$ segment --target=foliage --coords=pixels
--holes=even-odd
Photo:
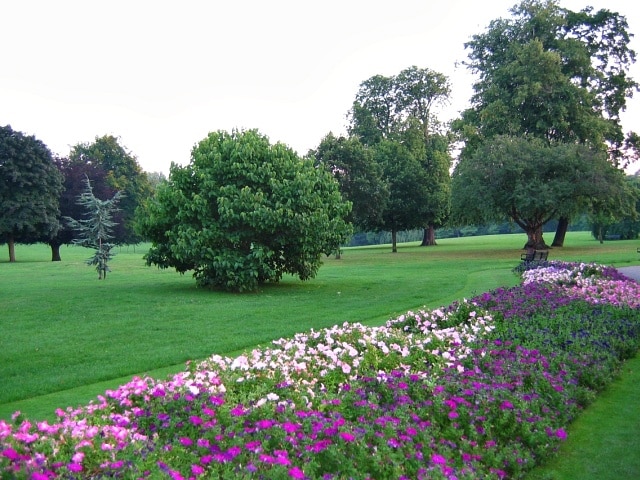
[[[400,218],[415,217],[420,223],[416,226],[429,227],[432,239],[427,243],[434,244],[433,229],[443,224],[449,212],[450,177],[449,170],[452,162],[449,150],[450,137],[442,132],[443,128],[433,111],[437,107],[447,102],[450,91],[448,80],[444,75],[433,71],[412,66],[391,77],[377,75],[362,82],[350,113],[351,124],[349,128],[349,134],[376,151],[376,157],[384,170],[391,194],[395,199],[386,204],[386,212],[378,229],[389,230],[393,233],[399,230],[414,228],[413,222],[403,222]],[[413,183],[423,183],[417,190],[394,188],[407,182],[411,176]],[[394,167],[388,155],[393,149],[402,155]],[[413,168],[416,160],[424,171],[419,172]],[[412,155],[415,161],[407,163],[405,158]],[[402,204],[411,205],[406,211],[402,211]],[[391,148],[392,143],[399,144]]]
[[[480,223],[510,219],[523,229],[528,235],[527,248],[542,248],[546,247],[542,232],[543,225],[552,219],[572,212],[576,205],[593,206],[599,202],[613,202],[616,198],[624,205],[626,195],[617,196],[615,192],[623,191],[624,179],[620,172],[609,164],[603,155],[583,146],[559,143],[550,145],[537,138],[498,136],[479,147],[471,158],[462,158],[454,170],[452,203],[453,216],[457,224]]]
[[[382,222],[379,226],[380,230],[390,231],[392,235],[392,251],[397,252],[396,238],[397,232],[420,227],[424,225],[425,211],[429,201],[428,179],[427,174],[413,152],[401,143],[389,140],[382,140],[373,148],[376,162],[382,166],[384,178],[388,185],[389,195],[385,208],[382,212]]]
[[[606,202],[598,204],[598,208],[590,215],[591,227],[592,233],[594,237],[602,242],[607,236],[615,236],[620,239],[636,239],[640,233],[640,218],[637,216],[640,211],[640,179],[636,176],[628,176],[626,179],[626,189],[623,195],[619,196],[611,195]]]
[[[70,226],[79,233],[80,237],[74,240],[75,244],[85,247],[95,249],[94,256],[87,260],[87,265],[95,265],[98,273],[98,279],[106,279],[106,274],[109,270],[108,263],[114,255],[111,251],[114,245],[108,242],[112,237],[111,233],[116,224],[112,219],[113,215],[117,210],[117,204],[123,196],[122,192],[116,192],[112,198],[103,201],[95,196],[89,178],[85,176],[85,189],[78,198],[77,203],[85,209],[85,218],[78,220],[68,217],[66,219]]]
[[[555,0],[526,0],[510,9],[514,18],[493,20],[484,33],[476,35],[465,46],[470,50],[468,67],[480,76],[475,85],[471,108],[464,112],[458,129],[474,150],[477,144],[497,135],[530,135],[550,141],[589,143],[593,148],[604,148],[606,142],[616,166],[624,144],[619,115],[638,86],[628,75],[629,66],[635,61],[635,52],[629,48],[630,35],[625,17],[607,10],[594,11],[590,6],[579,12],[561,8]]]
[[[106,172],[105,182],[112,192],[122,191],[123,195],[119,205],[119,211],[114,219],[116,224],[113,233],[114,244],[137,244],[143,239],[135,232],[135,218],[136,210],[148,198],[152,195],[152,189],[148,178],[139,165],[135,156],[124,147],[120,145],[119,139],[111,135],[96,137],[93,143],[81,143],[72,147],[69,158],[72,165],[80,164],[88,168],[99,168]],[[90,178],[93,182],[95,187],[102,191],[103,186],[98,184],[102,178]]]
[[[322,139],[316,150],[310,152],[315,162],[329,170],[338,181],[343,198],[353,203],[349,219],[357,229],[374,230],[382,223],[382,216],[389,194],[388,187],[383,178],[382,168],[375,160],[372,149],[365,147],[356,137],[336,137],[331,132]]]
[[[106,184],[106,172],[98,165],[89,163],[71,162],[67,159],[57,158],[54,162],[64,179],[62,192],[59,199],[60,209],[60,218],[80,218],[86,214],[85,206],[78,203],[78,199],[86,189],[86,179],[91,180],[94,194],[101,198],[107,198],[112,196],[116,193]],[[47,241],[52,250],[52,261],[60,261],[60,246],[72,244],[78,234],[67,222],[62,221],[59,229],[56,235]]]
[[[553,274],[547,270],[529,273],[526,283],[542,283],[558,298],[571,287],[557,278],[577,278],[609,292],[596,298],[571,289],[570,301],[546,318],[539,312],[514,311],[508,320],[500,314],[500,297],[514,305],[527,296],[525,290],[511,289],[509,295],[488,293],[470,302],[459,302],[445,309],[408,312],[378,328],[349,324],[299,334],[231,359],[216,355],[163,382],[141,377],[108,392],[88,407],[59,411],[59,420],[52,424],[16,418],[15,424],[0,422],[0,465],[20,478],[65,478],[72,475],[151,477],[162,474],[176,479],[192,477],[247,478],[262,475],[272,478],[425,478],[521,478],[528,470],[550,458],[567,435],[567,425],[614,375],[621,361],[633,354],[640,342],[640,318],[636,303],[629,305],[625,302],[638,298],[638,283],[623,280],[598,265],[558,264]]]
[[[15,261],[14,242],[29,243],[45,240],[55,235],[59,227],[59,203],[58,198],[62,189],[62,177],[58,172],[53,162],[52,154],[45,144],[35,138],[13,130],[10,125],[0,127],[0,213],[0,242],[9,244],[9,261]]]
[[[624,136],[620,121],[620,114],[639,85],[627,74],[637,55],[629,46],[630,35],[625,17],[608,10],[593,11],[590,6],[579,12],[561,8],[556,0],[525,0],[511,9],[512,18],[493,20],[484,33],[476,35],[465,46],[470,50],[467,66],[478,75],[470,108],[464,111],[460,119],[454,123],[454,129],[465,143],[461,153],[462,158],[470,158],[481,145],[499,135],[536,137],[550,143],[586,144],[591,148],[608,153],[609,159],[616,168],[625,166],[638,157],[638,136],[633,131]],[[580,202],[576,204],[571,200],[578,197],[568,195],[559,206],[559,221],[553,246],[562,246],[570,218],[582,212]]]
[[[291,149],[280,143],[270,145],[268,139],[254,130],[211,133],[193,149],[191,163],[183,168],[172,164],[169,182],[159,185],[155,201],[148,206],[148,216],[140,222],[144,236],[152,239],[153,245],[146,257],[148,265],[155,264],[162,268],[174,267],[180,274],[192,269],[198,285],[238,291],[253,290],[265,282],[278,282],[286,272],[303,280],[314,278],[320,266],[322,253],[328,255],[337,250],[350,232],[345,219],[351,206],[342,200],[338,185],[329,172],[315,167],[311,161],[300,159]]]

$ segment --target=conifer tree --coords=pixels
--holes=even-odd
[[[78,220],[68,217],[66,218],[70,226],[79,232],[80,236],[73,243],[85,247],[95,249],[94,255],[87,260],[87,265],[95,265],[98,273],[98,279],[106,279],[106,273],[110,270],[107,263],[116,255],[111,252],[113,245],[109,241],[112,237],[112,229],[116,224],[112,219],[114,213],[118,211],[117,204],[123,195],[120,190],[109,200],[101,200],[94,195],[90,180],[86,176],[85,181],[86,185],[85,190],[78,198],[78,204],[86,208],[86,218]]]

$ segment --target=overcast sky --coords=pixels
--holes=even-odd
[[[302,155],[315,148],[327,132],[344,133],[347,114],[361,82],[377,74],[392,76],[413,65],[446,74],[452,83],[451,105],[438,115],[441,120],[450,119],[467,106],[473,77],[459,62],[468,58],[463,45],[472,35],[482,33],[492,19],[511,16],[508,11],[516,0],[398,0],[392,1],[352,0],[201,0],[166,1],[126,0],[0,0],[0,124],[39,138],[57,155],[68,156],[71,146],[107,134],[119,137],[122,145],[135,155],[144,170],[168,173],[171,162],[188,164],[192,147],[211,131],[257,128],[273,142],[282,141]],[[630,0],[563,0],[561,6],[577,11],[589,5],[625,14],[632,34],[640,31],[640,7]],[[629,103],[623,122],[625,130],[640,130],[640,94]],[[630,74],[640,82],[640,66],[634,65]],[[640,39],[634,37],[631,47],[640,53]]]

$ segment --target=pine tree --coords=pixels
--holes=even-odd
[[[112,219],[113,214],[118,211],[117,204],[123,195],[120,190],[110,199],[104,201],[95,197],[90,181],[86,176],[85,181],[86,185],[85,190],[78,198],[78,204],[86,208],[87,212],[85,219],[77,220],[69,217],[65,217],[71,227],[78,231],[80,235],[73,243],[85,247],[95,249],[94,255],[87,260],[87,265],[95,265],[98,273],[98,279],[106,279],[106,273],[110,270],[107,263],[116,255],[111,252],[113,245],[109,241],[112,237],[112,229],[116,224]]]

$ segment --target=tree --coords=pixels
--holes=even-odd
[[[636,176],[626,177],[622,189],[616,184],[614,188],[609,187],[612,175],[622,177],[623,173],[619,170],[604,172],[593,180],[598,183],[600,193],[599,197],[590,199],[592,204],[589,217],[594,235],[602,244],[607,234],[619,235],[621,239],[636,239],[640,230],[638,224],[638,210],[640,199],[640,184]]]
[[[106,135],[101,137],[97,137],[93,143],[81,143],[72,147],[69,158],[72,164],[80,163],[85,165],[98,166],[107,173],[106,182],[112,191],[123,191],[123,197],[120,203],[120,209],[115,219],[116,225],[113,234],[115,244],[137,244],[141,239],[135,231],[135,214],[137,207],[143,203],[153,192],[148,178],[139,165],[135,156],[119,144],[119,139],[111,135]],[[94,186],[98,188],[98,183],[94,181]]]
[[[408,148],[398,142],[387,140],[383,140],[373,147],[376,160],[383,168],[383,174],[389,190],[389,197],[382,211],[382,221],[377,230],[391,231],[393,253],[397,253],[397,232],[404,230],[419,228],[423,225],[429,194],[427,176],[420,162]]]
[[[449,138],[433,113],[433,107],[447,103],[450,92],[450,86],[446,76],[428,69],[423,69],[412,66],[391,77],[377,75],[363,82],[357,94],[350,115],[351,119],[350,134],[360,139],[365,145],[374,146],[383,141],[393,141],[398,142],[411,151],[413,157],[419,160],[425,173],[424,178],[427,195],[421,212],[425,232],[422,245],[435,245],[435,227],[441,225],[448,214],[449,206],[451,156],[449,152]]]
[[[322,139],[316,150],[309,153],[316,163],[326,168],[335,177],[338,182],[343,199],[350,201],[353,205],[348,220],[363,232],[377,229],[382,222],[382,213],[389,195],[387,185],[383,178],[383,172],[381,166],[375,161],[373,149],[366,147],[356,137],[336,137],[331,132]]]
[[[605,154],[581,145],[562,143],[549,144],[538,138],[497,136],[481,145],[471,158],[466,158],[457,165],[453,175],[452,216],[458,224],[484,223],[509,219],[522,228],[527,234],[525,248],[536,249],[549,248],[543,239],[542,226],[550,220],[568,212],[562,210],[563,206],[580,204],[585,209],[597,202],[603,202],[615,191],[623,191],[624,176],[608,162]],[[594,197],[593,191],[600,191]],[[567,197],[573,197],[570,204]]]
[[[321,264],[321,255],[335,252],[351,231],[345,219],[351,206],[341,198],[338,184],[325,169],[315,167],[310,160],[302,160],[288,147],[280,143],[272,144],[255,130],[211,133],[193,149],[190,164],[184,167],[172,164],[168,182],[159,185],[154,199],[148,203],[146,216],[140,220],[141,233],[152,241],[152,246],[145,257],[148,265],[154,264],[161,268],[174,267],[180,274],[192,269],[198,285],[237,291],[255,290],[264,282],[278,282],[284,274],[296,275],[302,280],[314,278]]]
[[[27,136],[20,132],[15,131],[8,125],[0,128],[0,242],[8,244],[10,262],[15,262],[15,242],[31,243],[55,235],[59,227],[58,215],[59,211],[59,196],[62,189],[62,178],[54,164],[51,152],[41,141],[32,136]]]
[[[557,142],[587,144],[590,148],[606,151],[613,165],[621,168],[623,160],[637,157],[637,135],[630,131],[625,137],[620,122],[620,113],[625,109],[626,101],[639,86],[628,75],[629,66],[635,61],[635,52],[628,47],[630,36],[625,16],[606,10],[594,11],[590,6],[577,13],[561,8],[555,0],[526,0],[510,9],[514,18],[493,20],[483,34],[476,35],[465,46],[470,50],[468,67],[480,77],[475,84],[472,105],[454,125],[465,144],[461,157],[461,161],[474,155],[475,150],[483,143],[499,135],[539,137],[551,144]],[[562,246],[569,217],[561,216],[554,246]],[[561,205],[558,211],[576,211],[568,205]],[[564,201],[571,202],[573,197],[568,196]]]
[[[85,218],[78,220],[68,217],[66,219],[70,226],[78,232],[81,236],[73,242],[81,246],[95,249],[94,255],[86,261],[87,265],[95,265],[99,280],[106,279],[106,275],[109,270],[108,263],[114,256],[111,252],[113,245],[109,241],[112,237],[112,231],[116,224],[113,220],[113,215],[117,210],[117,205],[122,196],[122,192],[117,192],[112,198],[102,201],[95,196],[89,178],[85,177],[85,188],[76,203],[85,209]]]
[[[78,203],[78,199],[86,189],[86,178],[92,183],[93,193],[99,198],[111,198],[116,192],[107,185],[106,179],[107,175],[100,165],[80,162],[72,162],[64,158],[57,158],[54,162],[64,179],[62,192],[59,199],[60,217],[80,218],[86,214],[85,207]],[[60,246],[72,244],[78,233],[66,222],[61,221],[57,234],[46,240],[52,250],[52,261],[61,261]]]

